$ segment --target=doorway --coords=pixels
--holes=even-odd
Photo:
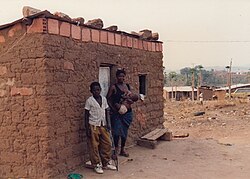
[[[100,66],[99,69],[99,82],[101,86],[102,89],[101,94],[102,95],[106,97],[106,95],[107,95],[110,84],[110,67],[106,66]]]

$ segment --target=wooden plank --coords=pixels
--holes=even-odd
[[[138,139],[137,141],[137,145],[148,148],[153,149],[156,147],[157,141],[153,141],[142,139]]]
[[[167,129],[155,129],[155,130],[149,133],[142,137],[140,138],[150,140],[155,140],[162,136],[163,135],[167,132]]]
[[[166,133],[162,135],[159,139],[161,140],[168,141],[172,141],[173,137],[172,132],[166,132]]]
[[[184,138],[189,136],[189,133],[184,133],[186,134],[176,134],[172,137],[177,138]]]
[[[161,129],[163,130],[158,131],[158,133],[157,133],[151,137],[147,139],[150,140],[155,140],[159,138],[167,132],[165,129]]]
[[[147,139],[151,137],[157,133],[158,133],[160,129],[156,129],[147,134],[140,138]]]

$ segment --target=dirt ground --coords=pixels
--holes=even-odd
[[[104,174],[99,175],[95,173],[90,169],[83,168],[75,172],[83,174],[86,179],[166,179],[250,179],[250,101],[233,101],[231,102],[205,101],[203,105],[191,102],[166,102],[164,112],[164,116],[166,120],[165,127],[172,131],[174,136],[189,134],[189,137],[179,138],[175,138],[171,141],[160,141],[155,149],[149,149],[137,146],[127,149],[130,153],[130,158],[119,157],[119,171],[104,171]],[[199,116],[194,116],[194,112],[204,111],[206,114]]]

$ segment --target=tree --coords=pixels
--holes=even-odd
[[[217,71],[213,69],[209,70],[204,69],[202,65],[198,65],[193,68],[187,67],[180,69],[180,73],[175,75],[174,81],[175,85],[190,86],[192,85],[192,77],[193,75],[194,81],[194,86],[206,85],[209,86],[222,86],[226,85],[226,75],[226,71]],[[237,74],[233,73],[232,76],[233,81],[235,84],[240,83],[249,83],[250,81],[250,72],[243,74]],[[167,86],[171,86],[170,77],[169,79],[169,74],[165,73],[165,85]],[[202,80],[202,85],[201,83]]]
[[[182,68],[180,71],[180,74],[184,76],[186,78],[186,82],[185,85],[190,85],[191,84],[191,80],[190,75],[191,77],[190,69],[192,68],[188,67],[184,67],[186,68]]]
[[[164,85],[167,84],[167,74],[165,70],[165,67],[163,65],[163,69],[164,81]]]
[[[203,66],[202,65],[199,65],[195,67],[198,69],[199,76],[198,74],[197,80],[198,78],[197,87],[197,101],[199,98],[200,92],[200,88],[202,85],[202,72]]]
[[[195,77],[196,69],[195,68],[191,68],[190,71],[192,75],[192,86],[191,84],[192,88],[192,101],[194,101],[194,93],[195,81]]]
[[[168,74],[170,80],[171,88],[172,86],[171,99],[175,98],[174,97],[173,92],[173,85],[174,87],[173,81],[176,80],[177,73],[173,71]]]

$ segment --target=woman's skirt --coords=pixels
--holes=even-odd
[[[121,136],[126,138],[128,134],[128,130],[131,123],[132,123],[133,115],[132,111],[130,111],[124,114],[114,113],[111,116],[111,123],[112,131],[113,135],[116,135]]]

